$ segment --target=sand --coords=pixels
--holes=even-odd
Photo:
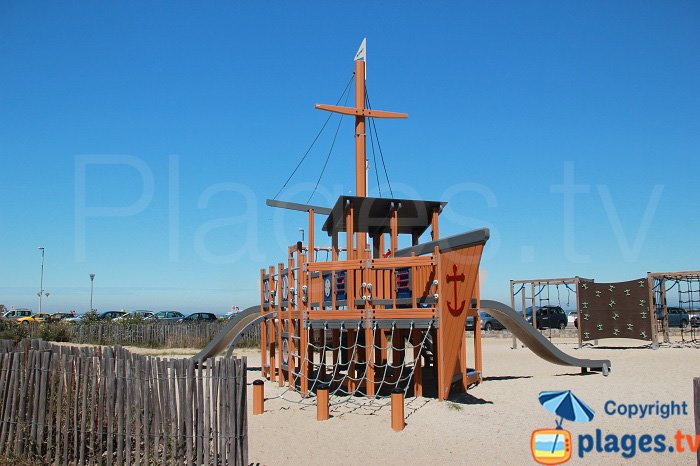
[[[530,436],[535,428],[555,428],[555,417],[539,404],[537,395],[544,390],[571,390],[596,411],[596,417],[589,424],[565,422],[563,427],[571,432],[573,440],[572,464],[697,464],[693,453],[637,453],[631,461],[622,457],[621,453],[587,453],[583,459],[578,457],[579,434],[594,434],[597,428],[604,434],[667,435],[666,444],[673,445],[675,432],[680,429],[689,434],[694,432],[692,378],[700,376],[700,353],[697,348],[623,349],[604,347],[577,349],[573,339],[554,340],[560,348],[576,356],[612,360],[612,370],[609,378],[597,373],[583,375],[575,368],[556,366],[541,360],[525,348],[511,349],[511,340],[504,338],[484,338],[484,383],[445,402],[427,398],[408,398],[406,405],[406,429],[398,433],[390,429],[390,407],[358,408],[348,404],[332,410],[333,418],[323,422],[316,421],[316,407],[275,398],[284,392],[276,383],[265,382],[266,400],[264,415],[249,417],[249,449],[251,462],[270,465],[285,464],[325,465],[338,464],[428,465],[433,464],[534,464],[530,450]],[[666,419],[655,416],[640,420],[604,413],[604,405],[608,400],[623,403],[687,402],[688,415],[673,416]],[[247,356],[249,364],[249,383],[259,377],[260,352],[242,349],[236,354]],[[630,344],[624,341],[606,341],[605,345]],[[285,398],[300,400],[295,394],[285,393]],[[249,386],[249,407],[252,407],[252,390]]]

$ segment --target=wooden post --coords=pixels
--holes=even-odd
[[[260,415],[264,413],[264,382],[261,380],[255,380],[253,383],[253,415]]]
[[[481,275],[479,270],[477,273],[475,291],[476,304],[477,312],[475,318],[474,348],[475,371],[477,372],[480,382],[482,378],[483,368],[482,345],[480,322],[478,311],[481,307],[480,290],[480,279]],[[466,374],[466,367],[465,369],[465,376]]]
[[[532,319],[532,324],[535,329],[538,329],[537,324],[536,309],[537,311],[536,305],[536,301],[535,282],[531,283],[531,297]]]
[[[284,386],[285,378],[282,367],[283,363],[283,357],[282,334],[284,327],[282,315],[282,277],[283,263],[278,263],[277,279],[277,349],[279,353],[277,358],[278,374],[278,383],[280,387]]]
[[[269,330],[269,377],[272,382],[276,381],[276,372],[277,374],[276,359],[277,344],[276,337],[276,324],[273,318],[267,326]],[[279,308],[276,307],[275,302],[277,295],[276,290],[272,290],[275,283],[273,279],[274,273],[274,266],[270,266],[268,271],[269,287],[270,293],[269,297],[270,311],[277,310],[279,313]]]
[[[308,213],[309,217],[308,232],[307,255],[307,262],[315,262],[315,237],[314,233],[315,225],[315,220],[314,216],[315,212],[314,209],[309,209]]]
[[[583,342],[582,319],[581,310],[580,287],[580,279],[577,275],[575,278],[576,302],[577,318],[578,326],[577,330],[578,334],[578,340],[579,348],[583,347]]]
[[[439,223],[438,218],[439,212],[437,208],[435,208],[432,213],[431,224],[431,238],[434,242],[435,241],[439,239]]]
[[[652,324],[651,326],[652,336],[652,347],[657,350],[658,346],[658,323],[656,315],[656,309],[654,301],[654,277],[649,271],[647,274],[648,296],[648,300],[647,302],[651,320]]]
[[[411,342],[413,346],[413,355],[415,362],[413,378],[414,386],[414,396],[418,397],[423,395],[422,370],[422,365],[420,353],[420,345],[422,342],[422,336],[420,331],[414,328],[411,333]]]
[[[510,280],[510,291],[511,301],[510,299],[512,309],[515,310],[515,304],[514,285],[513,280]],[[512,337],[512,349],[517,349],[517,339],[514,334]]]
[[[395,431],[400,431],[404,430],[405,425],[404,408],[404,394],[403,390],[397,388],[392,391],[391,396],[391,419],[392,429]]]
[[[694,410],[695,426],[695,430],[696,436],[700,434],[700,378],[693,378],[694,396]],[[700,449],[698,449],[697,454],[697,464],[700,464]]]
[[[329,388],[327,384],[323,384],[317,388],[317,421],[324,421],[329,419]]]
[[[380,246],[381,242],[381,239],[383,235],[378,233],[372,236],[372,258],[377,259],[381,258],[383,253],[382,247]]]
[[[295,292],[296,296],[294,309],[300,317],[296,321],[298,327],[299,339],[299,345],[297,349],[297,353],[299,357],[300,387],[301,392],[304,397],[308,394],[308,383],[309,377],[307,360],[308,344],[308,334],[307,329],[304,324],[304,314],[310,307],[308,298],[309,280],[309,273],[305,271],[306,267],[303,266],[303,255],[300,247],[298,248],[296,254],[297,279]],[[309,210],[310,220],[309,228],[313,228],[313,209]],[[309,240],[313,243],[313,231],[309,231]],[[307,248],[307,260],[309,254]],[[308,290],[305,293],[304,289]]]
[[[394,205],[391,211],[390,223],[391,237],[391,257],[394,257],[394,253],[398,248],[398,211],[399,205]]]
[[[261,359],[261,369],[262,377],[266,377],[268,373],[267,340],[267,326],[265,320],[263,319],[260,324],[260,337]],[[263,314],[266,312],[265,305],[264,277],[265,273],[265,269],[260,269],[260,287],[261,313]],[[268,291],[268,303],[270,298],[270,294]],[[268,287],[270,282],[268,280]],[[268,307],[267,311],[269,311]]]
[[[659,287],[661,295],[662,324],[663,326],[663,337],[664,343],[669,343],[670,337],[668,327],[668,311],[667,307],[666,286],[666,281],[664,277],[659,277],[660,285]],[[650,310],[656,320],[656,308]]]

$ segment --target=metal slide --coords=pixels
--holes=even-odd
[[[248,308],[232,316],[227,324],[218,335],[211,340],[203,350],[193,357],[194,360],[201,361],[216,356],[228,347],[232,348],[235,344],[250,327],[258,323],[266,317],[260,314],[260,306],[256,305]]]
[[[584,371],[588,369],[601,371],[605,377],[611,369],[611,364],[609,360],[592,360],[575,358],[563,352],[549,341],[519,314],[509,306],[499,302],[490,300],[481,300],[481,309],[487,311],[506,327],[516,338],[520,340],[533,352],[541,358],[551,363],[559,365],[580,367]]]

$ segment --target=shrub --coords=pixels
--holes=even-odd
[[[91,324],[96,323],[100,321],[97,312],[93,309],[84,314],[80,321],[81,324]]]
[[[21,324],[11,320],[0,320],[0,339],[9,339],[17,341],[21,340],[28,337],[29,333],[28,324]]]
[[[45,341],[67,342],[71,341],[70,323],[62,321],[50,323],[41,323],[40,336]]]

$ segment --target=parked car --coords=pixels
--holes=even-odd
[[[51,314],[47,320],[50,321],[60,321],[66,319],[75,317],[74,316],[74,314],[70,312],[58,312]]]
[[[115,318],[114,320],[139,319],[138,318],[142,319],[146,319],[153,316],[154,314],[153,312],[144,310],[137,310],[135,311],[128,312],[121,316]]]
[[[552,328],[565,329],[568,322],[568,317],[562,308],[558,306],[542,306],[536,310],[536,323],[538,329]],[[532,310],[530,306],[526,310],[526,318],[528,322],[532,324]]]
[[[690,322],[690,317],[688,313],[685,309],[678,307],[667,307],[668,324],[669,328],[674,327],[686,328]],[[662,309],[659,307],[657,310],[657,319],[662,321]]]
[[[107,311],[102,313],[98,315],[98,319],[101,320],[112,320],[127,314],[127,312],[122,310],[120,311]]]
[[[578,311],[574,310],[569,310],[571,311],[566,311],[567,315],[567,322],[572,325],[577,326],[577,323]]]
[[[173,321],[184,318],[183,314],[177,311],[161,311],[155,313],[145,319],[150,320],[156,320]]]
[[[692,328],[700,327],[700,316],[696,315],[694,315],[690,317],[690,324]]]
[[[486,331],[497,330],[501,330],[505,328],[499,321],[485,311],[479,311],[480,324],[480,328]],[[466,330],[474,330],[474,319],[472,316],[468,316],[466,322]]]
[[[28,317],[32,315],[32,311],[28,309],[14,309],[4,313],[2,316],[3,319],[14,320],[24,317]]]
[[[185,317],[178,320],[178,322],[183,322],[202,321],[213,322],[218,320],[217,316],[212,313],[205,313],[200,312],[196,313],[193,313]]]
[[[35,323],[42,322],[50,320],[51,315],[49,313],[45,313],[41,312],[43,313],[38,313],[27,316],[17,318],[16,321],[19,323]]]
[[[82,319],[87,315],[85,314],[79,314],[81,315],[64,317],[64,319],[61,319],[67,322],[78,323],[82,321]]]

